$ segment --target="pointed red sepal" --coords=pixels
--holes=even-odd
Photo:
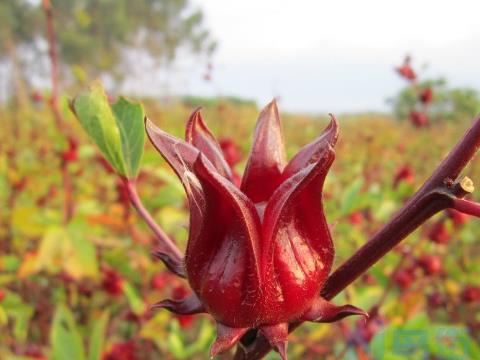
[[[153,254],[151,255],[162,261],[167,268],[173,273],[178,276],[182,278],[186,278],[186,275],[183,261],[178,260],[171,257],[167,254],[159,251],[151,253]]]
[[[280,283],[288,284],[292,281],[299,283],[298,274],[303,273],[303,278],[313,280],[311,285],[320,286],[329,272],[333,262],[334,253],[333,244],[323,210],[322,203],[322,194],[323,184],[335,156],[332,148],[328,145],[316,158],[316,162],[308,165],[284,182],[275,192],[269,201],[265,210],[263,224],[262,251],[263,257],[262,262],[263,270],[271,265],[276,246],[278,250],[275,260],[276,273],[280,278]],[[285,289],[288,293],[288,285]]]
[[[215,167],[219,174],[231,180],[232,178],[232,172],[230,167],[224,157],[220,146],[215,138],[206,125],[200,113],[200,109],[198,107],[192,114],[189,119],[187,124],[185,137],[187,142],[191,144],[206,156]]]
[[[266,325],[259,328],[261,332],[268,340],[271,346],[277,350],[283,360],[287,360],[287,353],[288,327],[288,323],[282,323],[274,325]]]
[[[312,142],[304,146],[290,161],[285,168],[282,174],[282,181],[284,181],[310,164],[317,161],[319,156],[321,156],[329,147],[333,148],[335,146],[338,136],[338,123],[335,117],[330,113],[331,120],[328,126],[324,130],[321,135]]]
[[[283,136],[277,107],[275,99],[262,110],[257,123],[252,148],[246,168],[242,179],[241,190],[255,203],[266,201],[274,191],[278,187],[283,169],[286,163],[286,159]]]
[[[226,326],[220,323],[217,323],[217,336],[212,346],[210,351],[210,355],[212,358],[217,355],[226,351],[233,347],[248,330],[248,328],[234,328]]]
[[[206,312],[204,306],[195,294],[193,294],[181,300],[174,300],[166,299],[154,304],[151,308],[154,309],[164,308],[176,314],[183,315],[190,315],[195,314],[202,313]]]
[[[180,179],[185,189],[189,201],[190,219],[190,225],[189,238],[196,237],[202,226],[204,219],[204,215],[206,204],[203,190],[199,181],[193,172],[193,164],[199,155],[199,151],[191,145],[182,140],[168,134],[153,124],[149,119],[145,118],[145,125],[147,134],[151,142],[169,164]]]
[[[300,320],[306,321],[310,321],[322,323],[329,323],[338,321],[346,317],[353,315],[359,315],[368,318],[368,313],[361,309],[351,305],[337,306],[319,296],[313,301],[312,305],[308,311],[304,314],[302,316]]]
[[[241,229],[236,229],[237,235],[237,242],[244,241],[244,245],[251,257],[252,265],[257,274],[257,280],[259,273],[259,243],[260,243],[258,230],[260,227],[260,220],[254,205],[250,199],[245,196],[242,192],[229,181],[217,173],[211,164],[205,158],[202,153],[200,154],[194,164],[194,169],[195,173],[205,189],[205,195],[208,201],[207,202],[217,209],[222,209],[224,220],[231,220],[234,218]],[[222,218],[216,218],[217,223]],[[220,224],[217,224],[217,228],[220,228]]]

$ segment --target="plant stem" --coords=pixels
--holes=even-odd
[[[46,30],[49,47],[49,55],[51,67],[51,96],[49,105],[52,111],[57,128],[62,134],[64,131],[64,120],[59,105],[59,71],[57,47],[56,42],[56,38],[52,8],[49,0],[43,0],[42,3],[46,19]],[[74,215],[75,207],[73,196],[73,181],[66,165],[62,163],[61,168],[62,179],[64,191],[64,222],[68,223]]]
[[[454,208],[457,200],[473,190],[471,182],[467,177],[457,182],[455,181],[460,173],[474,156],[480,146],[480,117],[479,117],[427,180],[423,185],[393,217],[390,221],[386,224],[364,245],[359,249],[334,272],[328,278],[321,292],[322,296],[329,301],[354,281],[424,222],[438,212],[449,207]],[[256,335],[249,331],[242,339],[242,346],[238,346],[235,356],[235,360],[251,360],[260,359],[270,351],[271,347],[267,340],[260,334]],[[290,332],[299,326],[301,322],[290,323]]]
[[[463,199],[455,199],[453,203],[453,208],[461,212],[466,214],[471,215],[478,217],[480,217],[480,205],[479,203]]]
[[[175,244],[164,231],[155,221],[152,216],[145,207],[142,202],[137,192],[136,185],[134,180],[124,179],[125,184],[132,204],[135,208],[140,216],[143,218],[150,228],[160,241],[162,245],[168,252],[173,258],[179,261],[183,258],[183,254]]]

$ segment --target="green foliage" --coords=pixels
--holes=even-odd
[[[109,321],[109,312],[103,311],[99,317],[94,319],[90,335],[88,360],[102,360],[102,353],[104,346],[106,335],[107,326]]]
[[[208,32],[202,25],[202,13],[197,10],[190,10],[188,0],[141,0],[137,1],[119,0],[112,1],[82,0],[53,0],[52,5],[55,10],[60,52],[62,61],[67,64],[79,66],[87,72],[89,78],[93,78],[106,71],[117,78],[122,78],[128,71],[123,55],[126,50],[142,50],[159,62],[173,60],[180,48],[186,48],[195,53],[211,53],[215,47],[215,43],[211,40]]]
[[[82,338],[72,313],[65,305],[59,305],[54,316],[50,335],[52,347],[52,360],[63,360],[67,359],[76,360],[87,360]]]
[[[430,119],[435,121],[442,120],[453,121],[471,119],[480,112],[480,96],[476,90],[468,88],[451,88],[444,78],[424,81],[418,84],[418,88],[423,89],[429,87],[433,89],[433,98],[432,102],[429,106],[428,113]],[[394,113],[397,118],[402,120],[408,118],[411,110],[419,106],[418,101],[418,93],[412,86],[407,86],[389,101],[393,108]]]
[[[95,84],[89,92],[80,95],[73,101],[73,107],[76,115],[83,127],[90,137],[97,145],[102,153],[114,169],[121,175],[131,179],[135,178],[137,174],[143,152],[145,139],[145,134],[143,125],[144,117],[144,110],[141,104],[131,102],[121,97],[116,103],[110,106],[106,95],[101,85]]]

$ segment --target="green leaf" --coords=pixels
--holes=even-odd
[[[83,127],[90,137],[97,145],[102,153],[114,169],[121,175],[131,179],[136,177],[143,153],[145,138],[143,121],[145,116],[143,106],[139,103],[131,102],[124,98],[121,98],[111,107],[102,86],[98,83],[95,83],[89,92],[80,95],[74,100],[73,107],[76,115]]]
[[[123,157],[127,170],[128,177],[132,178],[136,177],[140,163],[143,154],[145,138],[144,123],[145,114],[142,105],[138,103],[133,103],[121,97],[112,107],[121,136]]]
[[[72,360],[86,360],[85,351],[82,340],[82,338],[78,330],[72,312],[64,305],[59,305],[55,314],[51,330],[50,337],[52,348],[52,356],[53,360],[63,360],[67,359]]]
[[[105,340],[106,330],[109,319],[109,312],[105,310],[97,320],[96,318],[92,327],[89,342],[89,353],[88,360],[101,360]]]
[[[362,187],[364,182],[362,178],[360,178],[355,181],[348,187],[344,193],[341,203],[341,214],[346,215],[353,211],[359,200],[359,193]]]
[[[136,290],[129,282],[125,281],[123,283],[123,290],[126,297],[132,310],[135,314],[140,315],[144,313],[146,309],[146,306],[142,299],[138,294]]]
[[[122,147],[120,130],[103,88],[98,82],[92,86],[91,91],[80,95],[74,100],[73,105],[74,111],[82,126],[90,137],[97,145],[102,153],[115,170],[120,174],[126,176],[126,168],[122,154]]]

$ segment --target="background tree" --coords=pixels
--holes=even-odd
[[[173,61],[181,49],[191,53],[211,55],[216,45],[203,25],[202,11],[190,8],[188,0],[139,0],[134,2],[125,0],[55,0],[51,2],[55,25],[60,64],[64,75],[73,74],[75,78],[81,82],[87,81],[102,75],[109,75],[112,80],[119,82],[128,77],[130,64],[125,60],[129,51],[137,51],[140,56],[148,56],[155,60],[156,65],[163,66]],[[2,43],[0,49],[0,57],[7,58],[12,62],[20,63],[21,52],[31,50],[41,51],[44,57],[48,55],[45,50],[44,17],[40,2],[8,0],[0,3],[0,20],[2,24]],[[63,76],[64,81],[72,77]],[[45,77],[49,74],[35,74]]]

